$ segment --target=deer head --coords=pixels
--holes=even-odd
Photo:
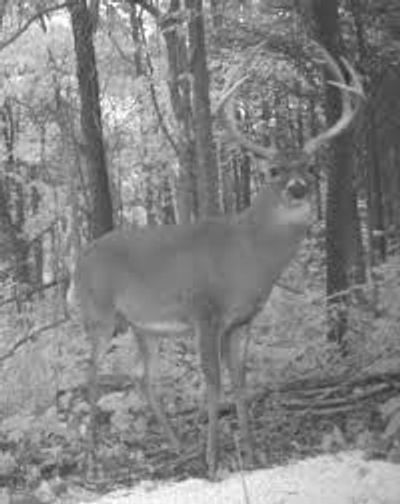
[[[342,115],[335,125],[308,142],[296,162],[280,167],[270,182],[260,192],[249,209],[235,217],[223,217],[188,225],[172,225],[132,230],[115,230],[94,241],[84,252],[77,263],[74,279],[85,329],[94,349],[93,356],[97,355],[101,346],[111,338],[116,318],[123,316],[133,328],[144,364],[144,385],[151,407],[164,429],[173,446],[180,451],[180,443],[161,405],[155,386],[155,376],[158,368],[156,347],[159,334],[185,331],[192,326],[197,334],[201,365],[206,383],[208,412],[208,426],[206,458],[210,475],[215,475],[218,458],[217,426],[221,363],[226,362],[234,390],[241,435],[246,462],[250,464],[253,456],[245,395],[245,378],[244,365],[247,342],[246,327],[264,306],[277,279],[296,252],[310,222],[310,204],[307,200],[307,177],[299,177],[299,173],[315,150],[345,129],[350,123],[356,111],[352,106],[350,93],[361,89],[354,71],[346,64],[355,82],[351,90],[345,86],[341,71],[326,51],[320,48],[341,90],[343,108]],[[219,108],[230,134],[241,146],[270,162],[276,162],[276,152],[251,142],[239,132],[233,119],[232,96],[239,84],[235,84],[222,98]],[[92,387],[95,388],[95,374],[91,373]]]
[[[351,82],[347,85],[340,67],[325,48],[314,41],[312,45],[315,50],[323,59],[334,79],[327,82],[341,90],[342,108],[341,115],[336,122],[327,129],[316,136],[307,140],[301,150],[296,152],[291,152],[288,157],[274,146],[267,148],[252,141],[244,136],[238,129],[234,116],[234,107],[231,98],[235,91],[249,78],[248,74],[233,83],[229,80],[216,107],[216,114],[220,114],[230,137],[245,150],[251,152],[255,157],[265,160],[270,173],[270,183],[273,187],[275,198],[285,196],[292,200],[290,207],[294,203],[300,207],[303,199],[308,193],[309,183],[316,175],[311,169],[313,156],[321,148],[348,128],[359,109],[361,101],[364,97],[362,84],[355,70],[345,58],[341,58],[342,63],[350,76]],[[246,67],[257,52],[266,42],[262,42],[251,51],[246,61]],[[264,197],[264,191],[261,191],[260,198]],[[287,199],[285,205],[289,205],[289,200]]]

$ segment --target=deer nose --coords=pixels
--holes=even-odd
[[[289,181],[286,187],[286,190],[291,197],[295,199],[300,199],[304,198],[308,191],[308,186],[306,182],[302,179],[300,178],[294,178]]]

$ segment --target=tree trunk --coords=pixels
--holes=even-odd
[[[88,174],[91,207],[90,234],[92,238],[97,238],[113,228],[113,215],[103,138],[98,78],[93,39],[94,24],[85,0],[76,0],[69,5],[76,57],[77,74],[81,104],[80,118],[83,141],[82,149],[85,154]],[[89,474],[96,474],[98,468],[97,461],[98,430],[96,418],[98,409],[97,361],[98,342],[93,339],[89,342],[91,351],[88,363],[88,379],[90,418],[87,459],[88,469]]]
[[[356,191],[352,190],[352,217],[351,221],[353,225],[353,229],[351,233],[352,246],[351,247],[353,252],[351,268],[352,268],[352,283],[359,284],[364,284],[367,278],[365,248],[362,238],[361,225],[361,221],[358,208],[358,197]]]
[[[329,302],[328,313],[330,321],[328,336],[329,340],[341,343],[347,328],[347,309],[348,297],[346,293],[349,285],[349,268],[352,262],[351,257],[353,253],[349,238],[354,230],[354,198],[352,184],[352,145],[349,134],[346,132],[333,140],[331,149],[332,161],[328,174],[326,221],[327,273],[327,294]],[[341,43],[338,20],[338,1],[312,0],[314,28],[316,37],[337,60],[340,53]],[[341,112],[341,103],[340,94],[337,88],[327,85],[326,90],[326,112],[328,124],[335,123]],[[325,81],[329,80],[330,75],[325,75]]]
[[[5,150],[4,175],[0,181],[0,231],[2,239],[0,245],[0,255],[4,258],[9,259],[13,258],[15,275],[17,280],[16,291],[19,291],[22,285],[26,285],[30,283],[29,255],[30,243],[24,238],[25,215],[25,206],[23,184],[20,179],[22,175],[19,171],[15,159],[15,124],[13,111],[10,100],[6,98],[3,105],[0,109],[0,117],[2,121],[2,126],[1,131],[4,141]],[[19,301],[17,301],[17,310],[20,311],[21,307]],[[15,294],[17,299],[21,297],[19,292]]]
[[[218,29],[222,27],[223,23],[223,14],[224,4],[225,2],[221,0],[211,0],[210,3],[213,28]]]
[[[371,236],[372,256],[373,264],[386,260],[387,252],[385,233],[383,191],[383,184],[382,180],[380,155],[376,127],[375,114],[374,110],[370,110],[370,123],[368,139],[368,149],[370,153],[368,167],[368,182],[369,201]]]
[[[160,191],[160,205],[162,209],[162,224],[176,224],[176,220],[173,191],[170,178],[168,175],[164,175],[162,187]]]
[[[378,256],[380,262],[386,260],[386,239],[384,233],[384,207],[382,193],[381,166],[380,155],[378,149],[378,141],[375,123],[375,115],[373,107],[370,105],[369,127],[367,131],[366,141],[367,151],[367,165],[366,169],[367,177],[367,199],[368,223],[369,259],[370,267],[374,265]],[[366,37],[366,30],[363,19],[364,10],[366,7],[361,0],[350,0],[350,6],[355,28],[361,68],[368,69],[369,64]],[[375,237],[374,230],[379,230]]]
[[[313,167],[310,167],[314,173],[314,183],[313,183],[316,200],[315,202],[317,217],[318,221],[322,221],[323,217],[322,191],[321,190],[321,178],[319,170]],[[317,119],[315,102],[314,98],[310,98],[310,126],[311,136],[317,136]],[[316,161],[318,164],[318,153],[316,153]]]
[[[138,10],[136,5],[132,4],[130,10],[130,20],[132,39],[134,43],[134,60],[136,72],[136,76],[138,77],[144,74],[144,70],[142,62],[142,45],[140,39],[140,26],[141,20],[139,19]]]
[[[202,6],[202,0],[186,0],[191,11],[189,25],[189,41],[193,77],[193,105],[195,141],[198,176],[199,209],[201,218],[220,214],[219,203],[218,174],[215,152],[213,142],[209,92],[209,77],[206,56],[204,25]]]
[[[32,280],[34,287],[37,291],[40,298],[45,297],[41,288],[43,284],[43,236],[41,235],[36,237],[35,241],[32,243],[31,247],[34,261],[32,271],[33,275]],[[30,178],[33,183],[31,190],[31,206],[33,215],[37,216],[40,210],[40,206],[41,198],[40,193],[35,185],[36,181],[40,180],[40,172],[39,170],[40,166],[36,165],[32,165],[30,172]]]
[[[160,25],[163,30],[166,44],[170,77],[168,81],[172,108],[178,125],[178,157],[180,168],[180,173],[177,188],[177,204],[180,223],[190,222],[192,217],[197,218],[198,214],[198,200],[196,176],[196,170],[195,147],[193,139],[193,122],[191,102],[191,85],[187,75],[189,71],[189,65],[186,40],[181,34],[182,28],[177,15],[180,5],[180,0],[171,0],[169,15],[161,19],[160,13],[156,13],[160,21]]]
[[[234,179],[232,175],[231,165],[232,161],[228,158],[228,154],[225,149],[224,143],[217,140],[218,164],[219,168],[220,166],[221,176],[222,191],[223,213],[230,215],[234,213],[235,207],[235,202]]]
[[[155,202],[156,196],[155,198],[155,193],[152,174],[152,170],[150,166],[149,167],[145,167],[147,172],[146,181],[146,186],[145,203],[147,226],[156,226],[158,222],[156,209]]]
[[[186,38],[182,36],[183,31],[182,20],[180,14],[181,0],[171,0],[168,15],[163,15],[160,9],[155,4],[137,0],[126,0],[132,9],[138,4],[150,13],[157,21],[163,33],[166,44],[169,72],[169,78],[168,83],[172,108],[178,127],[177,153],[180,170],[177,186],[177,209],[180,223],[185,223],[197,218],[199,214],[198,175],[197,171],[196,149],[194,139],[191,86],[191,82],[188,76],[190,69],[187,42]]]
[[[83,148],[87,163],[89,186],[91,193],[91,237],[96,238],[113,228],[112,204],[111,200],[107,168],[103,139],[101,111],[100,106],[98,76],[93,40],[93,28],[92,19],[85,0],[76,0],[69,7],[73,32],[76,57],[77,73],[81,103],[81,125],[83,140]]]

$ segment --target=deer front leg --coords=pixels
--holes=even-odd
[[[243,332],[249,329],[245,327],[226,335],[224,342],[224,356],[228,369],[235,399],[237,413],[241,440],[244,452],[244,462],[246,467],[252,467],[254,463],[254,453],[251,432],[249,425],[247,401],[246,400],[246,371],[245,367],[246,363],[246,359],[249,336]]]
[[[176,452],[180,454],[181,448],[181,443],[163,409],[156,387],[159,380],[159,372],[158,337],[135,328],[134,330],[141,356],[143,360],[144,372],[142,387],[150,406],[158,421],[162,427],[171,445]]]
[[[221,366],[220,364],[221,358],[220,341],[218,331],[212,328],[212,324],[207,321],[202,321],[197,328],[197,333],[200,356],[201,367],[204,375],[206,386],[208,421],[207,441],[206,450],[206,460],[209,478],[214,479],[216,473],[218,461],[218,415],[221,381],[220,370]]]

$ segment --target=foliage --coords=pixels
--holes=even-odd
[[[388,422],[384,432],[384,437],[387,439],[397,439],[398,442],[400,438],[400,396],[391,398],[381,406],[380,410],[382,414],[384,420]]]

